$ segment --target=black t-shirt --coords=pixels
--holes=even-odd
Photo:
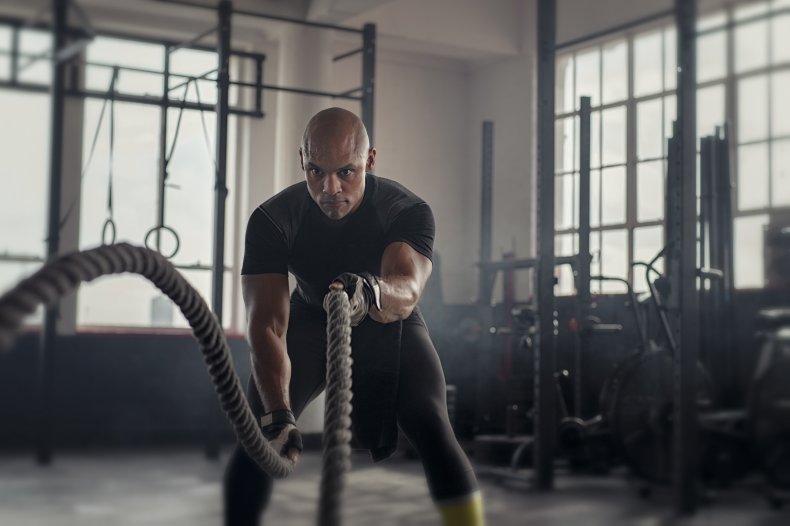
[[[246,232],[242,274],[293,273],[298,283],[292,299],[320,309],[331,280],[343,272],[368,272],[379,275],[383,250],[392,242],[403,241],[431,260],[435,229],[433,216],[429,205],[397,182],[367,174],[365,191],[362,202],[357,210],[340,220],[333,220],[327,217],[309,195],[305,181],[292,185],[257,207],[249,219]]]

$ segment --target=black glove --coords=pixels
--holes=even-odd
[[[371,307],[374,306],[380,311],[381,307],[380,290],[378,279],[370,273],[362,273],[356,274],[346,272],[337,277],[332,281],[342,284],[344,289],[348,296],[350,305],[350,310],[351,326],[356,326],[363,321]],[[328,295],[324,299],[324,309],[328,312],[329,308]]]
[[[287,456],[288,451],[292,448],[296,449],[301,453],[303,449],[303,444],[301,436],[296,426],[296,421],[293,413],[289,410],[279,410],[264,414],[261,419],[262,432],[265,438],[269,441],[271,446],[282,456]]]

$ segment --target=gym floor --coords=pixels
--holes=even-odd
[[[206,526],[219,524],[221,517],[221,480],[225,456],[218,462],[208,461],[199,451],[183,452],[162,451],[133,453],[61,453],[50,468],[37,467],[30,456],[0,457],[0,525],[87,526],[113,524],[117,526],[137,525]],[[481,478],[489,526],[526,525],[592,526],[597,525],[741,525],[777,526],[790,524],[790,509],[773,510],[757,490],[742,489],[721,494],[690,519],[680,520],[672,517],[670,495],[659,492],[647,500],[638,497],[634,488],[621,476],[597,477],[568,476],[559,474],[555,492],[542,494],[531,491],[518,481],[499,485],[488,477]],[[346,526],[437,525],[438,519],[429,497],[419,461],[397,458],[375,466],[363,455],[355,455],[344,495]],[[320,475],[320,455],[309,451],[292,477],[277,484],[267,518],[270,525],[314,525]]]

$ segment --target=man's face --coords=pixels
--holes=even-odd
[[[365,189],[365,173],[373,168],[376,152],[374,148],[360,152],[360,148],[350,137],[330,138],[312,140],[307,150],[299,149],[302,168],[305,173],[309,194],[326,216],[334,220],[342,219],[357,209],[362,201]]]

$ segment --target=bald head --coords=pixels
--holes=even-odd
[[[321,111],[312,117],[305,128],[302,141],[302,151],[310,157],[321,156],[325,155],[328,149],[342,149],[348,152],[352,152],[363,157],[367,156],[370,145],[367,131],[361,119],[355,114],[342,108],[332,107]]]
[[[350,111],[335,107],[321,111],[311,118],[306,127],[299,152],[302,169],[305,173],[308,190],[312,198],[330,219],[341,219],[353,212],[361,203],[364,196],[366,173],[372,171],[375,162],[376,150],[370,147],[368,134],[360,118]]]

